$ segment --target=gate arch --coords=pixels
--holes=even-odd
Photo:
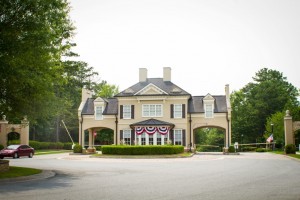
[[[226,147],[226,128],[220,126],[212,125],[208,125],[204,126],[200,126],[193,129],[193,138],[195,146],[194,148],[198,150],[199,151],[216,151],[221,152],[223,151],[223,147]],[[212,139],[207,138],[208,135],[212,136],[215,141],[213,142],[208,140]],[[201,133],[197,132],[200,130],[203,130],[203,132]],[[212,131],[212,129],[216,129],[216,133],[215,131]],[[221,138],[218,136],[222,135]],[[206,132],[207,133],[202,133],[204,132]],[[222,133],[219,132],[221,131]],[[213,135],[216,134],[218,135]]]
[[[1,144],[5,147],[7,146],[7,142],[8,136],[9,133],[14,132],[18,133],[20,136],[20,144],[24,144],[29,145],[29,121],[28,121],[26,116],[21,120],[21,124],[9,124],[9,121],[6,120],[6,116],[4,114],[2,117],[2,120],[0,120],[0,144]]]

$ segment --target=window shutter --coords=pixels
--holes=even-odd
[[[169,138],[172,142],[173,145],[174,143],[174,130],[170,130],[169,137]]]
[[[134,119],[134,105],[131,105],[131,119]]]
[[[123,130],[120,130],[120,141],[123,140]]]
[[[182,145],[185,146],[186,146],[186,132],[184,128],[182,131]]]
[[[134,145],[135,135],[135,131],[133,130],[131,130],[131,145]]]
[[[171,104],[170,107],[170,118],[174,118],[174,104]]]
[[[182,104],[182,118],[185,118],[185,104]]]
[[[120,119],[123,119],[123,105],[120,105]]]

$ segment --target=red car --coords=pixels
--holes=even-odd
[[[18,158],[22,156],[29,156],[27,157],[32,158],[34,154],[34,148],[31,147],[27,145],[10,145],[4,149],[0,151],[0,158],[3,159],[5,157],[9,157]]]

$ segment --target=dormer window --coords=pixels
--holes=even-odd
[[[209,94],[208,94],[203,98],[203,102],[205,114],[205,118],[213,118],[214,116],[213,117],[214,111],[214,106],[215,98],[213,97]]]
[[[103,110],[103,106],[95,106],[95,120],[102,120],[103,118],[103,114],[102,116]]]
[[[211,104],[206,104],[205,107],[205,118],[213,118],[213,105]]]

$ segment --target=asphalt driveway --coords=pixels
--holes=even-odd
[[[197,199],[232,200],[249,199],[280,200],[285,199],[300,200],[300,162],[283,156],[269,153],[244,153],[240,155],[196,155],[190,158],[162,159],[117,159],[89,158],[89,156],[71,156],[67,154],[36,156],[32,159],[25,158],[17,159],[10,159],[10,165],[17,166],[37,168],[54,171],[56,175],[50,178],[1,184],[0,189],[0,199],[43,199],[47,200],[60,199],[64,200],[83,199]]]

